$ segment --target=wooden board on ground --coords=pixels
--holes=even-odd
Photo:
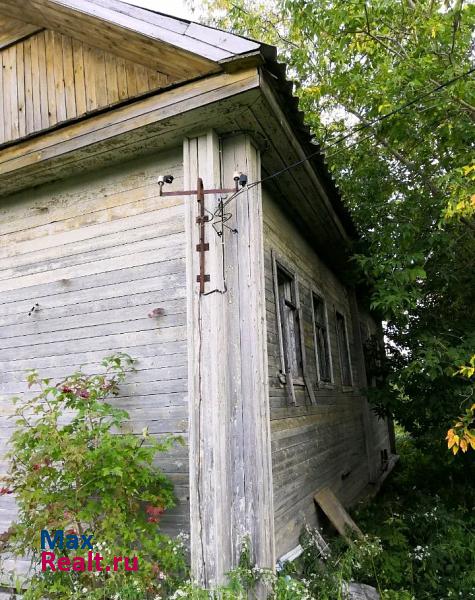
[[[314,497],[315,500],[320,506],[340,534],[348,540],[348,529],[355,533],[359,537],[364,537],[361,531],[357,526],[336,496],[327,486],[318,492]]]

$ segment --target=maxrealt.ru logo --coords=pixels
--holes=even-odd
[[[41,567],[42,571],[74,571],[78,572],[91,571],[118,571],[120,567],[127,571],[138,571],[138,557],[131,557],[114,556],[112,560],[112,564],[102,565],[104,558],[99,552],[94,552],[92,539],[94,534],[87,535],[85,534],[78,535],[74,530],[56,530],[51,534],[46,530],[41,530]],[[70,556],[63,553],[75,550],[87,551],[87,556]],[[60,550],[58,554],[50,550]]]

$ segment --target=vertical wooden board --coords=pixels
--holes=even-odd
[[[32,80],[32,67],[31,44],[31,38],[25,40],[24,45],[24,57],[25,93],[25,128],[27,134],[35,131],[34,120],[34,98]],[[39,104],[38,102],[37,108],[39,108]]]
[[[127,81],[128,97],[132,97],[137,95],[137,80],[135,68],[135,65],[129,61],[125,61],[125,66]]]
[[[90,46],[84,45],[83,48],[84,72],[86,95],[86,111],[88,112],[97,108],[96,86],[95,77],[95,68],[93,50]]]
[[[137,88],[137,93],[141,94],[147,92],[149,88],[148,70],[144,67],[140,65],[136,64],[135,69]]]
[[[10,97],[10,89],[12,80],[10,63],[11,59],[9,49],[7,49],[2,52],[2,58],[3,62],[2,66],[3,74],[3,88],[4,92],[3,97],[3,105],[4,131],[5,141],[8,141],[12,139],[12,121]]]
[[[3,143],[5,140],[5,126],[4,109],[4,105],[3,100],[4,96],[3,79],[4,79],[3,72],[4,71],[3,66],[3,54],[4,53],[0,52],[0,143]]]
[[[127,99],[128,95],[127,78],[125,63],[125,60],[122,58],[117,58],[117,72],[118,88],[118,92],[119,100]]]
[[[10,86],[9,90],[10,100],[11,128],[11,139],[16,139],[19,135],[19,121],[18,98],[18,84],[16,59],[17,49],[15,45],[7,50],[9,58],[9,63],[8,67],[10,72]]]
[[[107,103],[110,105],[116,103],[119,99],[118,79],[117,74],[117,62],[115,56],[110,53],[105,53],[105,72],[106,76],[107,96]]]
[[[84,73],[83,46],[81,42],[73,39],[72,42],[73,57],[74,73],[74,86],[75,94],[76,112],[77,116],[85,114],[87,109],[86,96],[86,85]]]
[[[46,66],[47,86],[48,108],[48,115],[49,125],[53,125],[57,123],[59,119],[57,114],[56,99],[55,74],[54,40],[54,32],[50,31],[45,31],[45,50]]]
[[[97,104],[98,107],[102,107],[107,105],[107,92],[106,81],[105,62],[104,51],[97,49],[93,49],[94,73]]]
[[[165,86],[168,82],[167,76],[157,71],[148,70],[148,85],[150,90],[157,89]]]
[[[53,35],[53,61],[56,103],[57,122],[61,122],[67,120],[65,86],[63,56],[63,46],[62,39],[64,36],[55,32]]]
[[[26,132],[25,101],[25,78],[24,55],[24,46],[23,42],[16,43],[16,67],[17,89],[18,126],[18,133],[19,137],[23,137]]]
[[[46,59],[45,36],[45,32],[40,32],[38,35],[31,38],[32,58],[32,75],[34,94],[34,101],[39,100],[37,106],[34,102],[34,118],[36,130],[49,127],[49,111],[48,88]]]
[[[62,36],[62,54],[63,62],[64,84],[66,111],[67,120],[73,118],[77,115],[76,109],[75,86],[72,41],[69,36]]]

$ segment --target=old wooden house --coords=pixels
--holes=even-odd
[[[368,485],[377,483],[394,451],[387,422],[374,416],[362,391],[374,376],[363,351],[366,341],[380,336],[380,327],[369,311],[366,295],[351,286],[349,257],[356,232],[317,146],[312,142],[273,47],[204,26],[109,0],[1,0],[0,11],[0,473],[8,469],[3,456],[11,430],[11,396],[26,392],[25,371],[31,368],[58,379],[80,366],[93,373],[104,356],[120,350],[138,359],[137,368],[115,402],[130,412],[134,431],[147,426],[152,434],[180,433],[187,445],[170,453],[160,464],[174,481],[180,504],[164,518],[163,527],[171,533],[191,533],[191,561],[196,578],[212,584],[236,562],[243,537],[249,534],[257,564],[268,567],[298,544],[302,527],[319,519],[313,495],[328,485],[344,504],[351,504]],[[0,499],[0,531],[6,529],[15,512],[13,497],[3,495]],[[164,309],[157,319],[147,316],[156,308]]]

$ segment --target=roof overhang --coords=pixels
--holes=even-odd
[[[180,137],[214,127],[219,135],[229,135],[239,131],[249,131],[263,151],[262,163],[265,176],[301,161],[299,166],[283,172],[267,185],[323,254],[328,248],[328,240],[340,240],[344,249],[357,235],[318,146],[314,144],[292,91],[292,84],[286,80],[284,66],[277,63],[275,48],[220,30],[135,7],[116,0],[1,0],[0,15],[34,27],[49,28],[169,74],[172,84],[167,88],[98,112],[16,142],[0,150],[0,195],[122,160],[126,148],[128,158],[174,145]],[[332,255],[340,254],[338,244],[330,243]]]
[[[118,0],[3,0],[0,4],[0,17],[5,20],[6,35],[10,33],[15,24],[20,31],[35,30],[42,28],[54,30],[166,74],[174,81],[183,81],[234,68],[233,62],[240,62],[241,58],[249,63],[250,58],[256,62],[276,52],[272,47],[229,33],[195,23],[157,13],[132,6]]]
[[[263,70],[254,67],[247,70],[215,75],[154,94],[121,107],[86,118],[4,149],[0,154],[0,195],[4,196],[48,182],[62,179],[127,160],[177,147],[186,136],[194,136],[212,127],[220,137],[249,133],[261,151],[263,176],[273,173],[302,159],[306,150],[298,138],[277,96],[268,83],[268,77]],[[310,163],[304,161],[300,167],[287,171],[267,184],[273,196],[297,223],[312,244],[333,264],[346,260],[347,250],[351,235],[335,209],[335,200]],[[224,182],[232,187],[233,181]]]

